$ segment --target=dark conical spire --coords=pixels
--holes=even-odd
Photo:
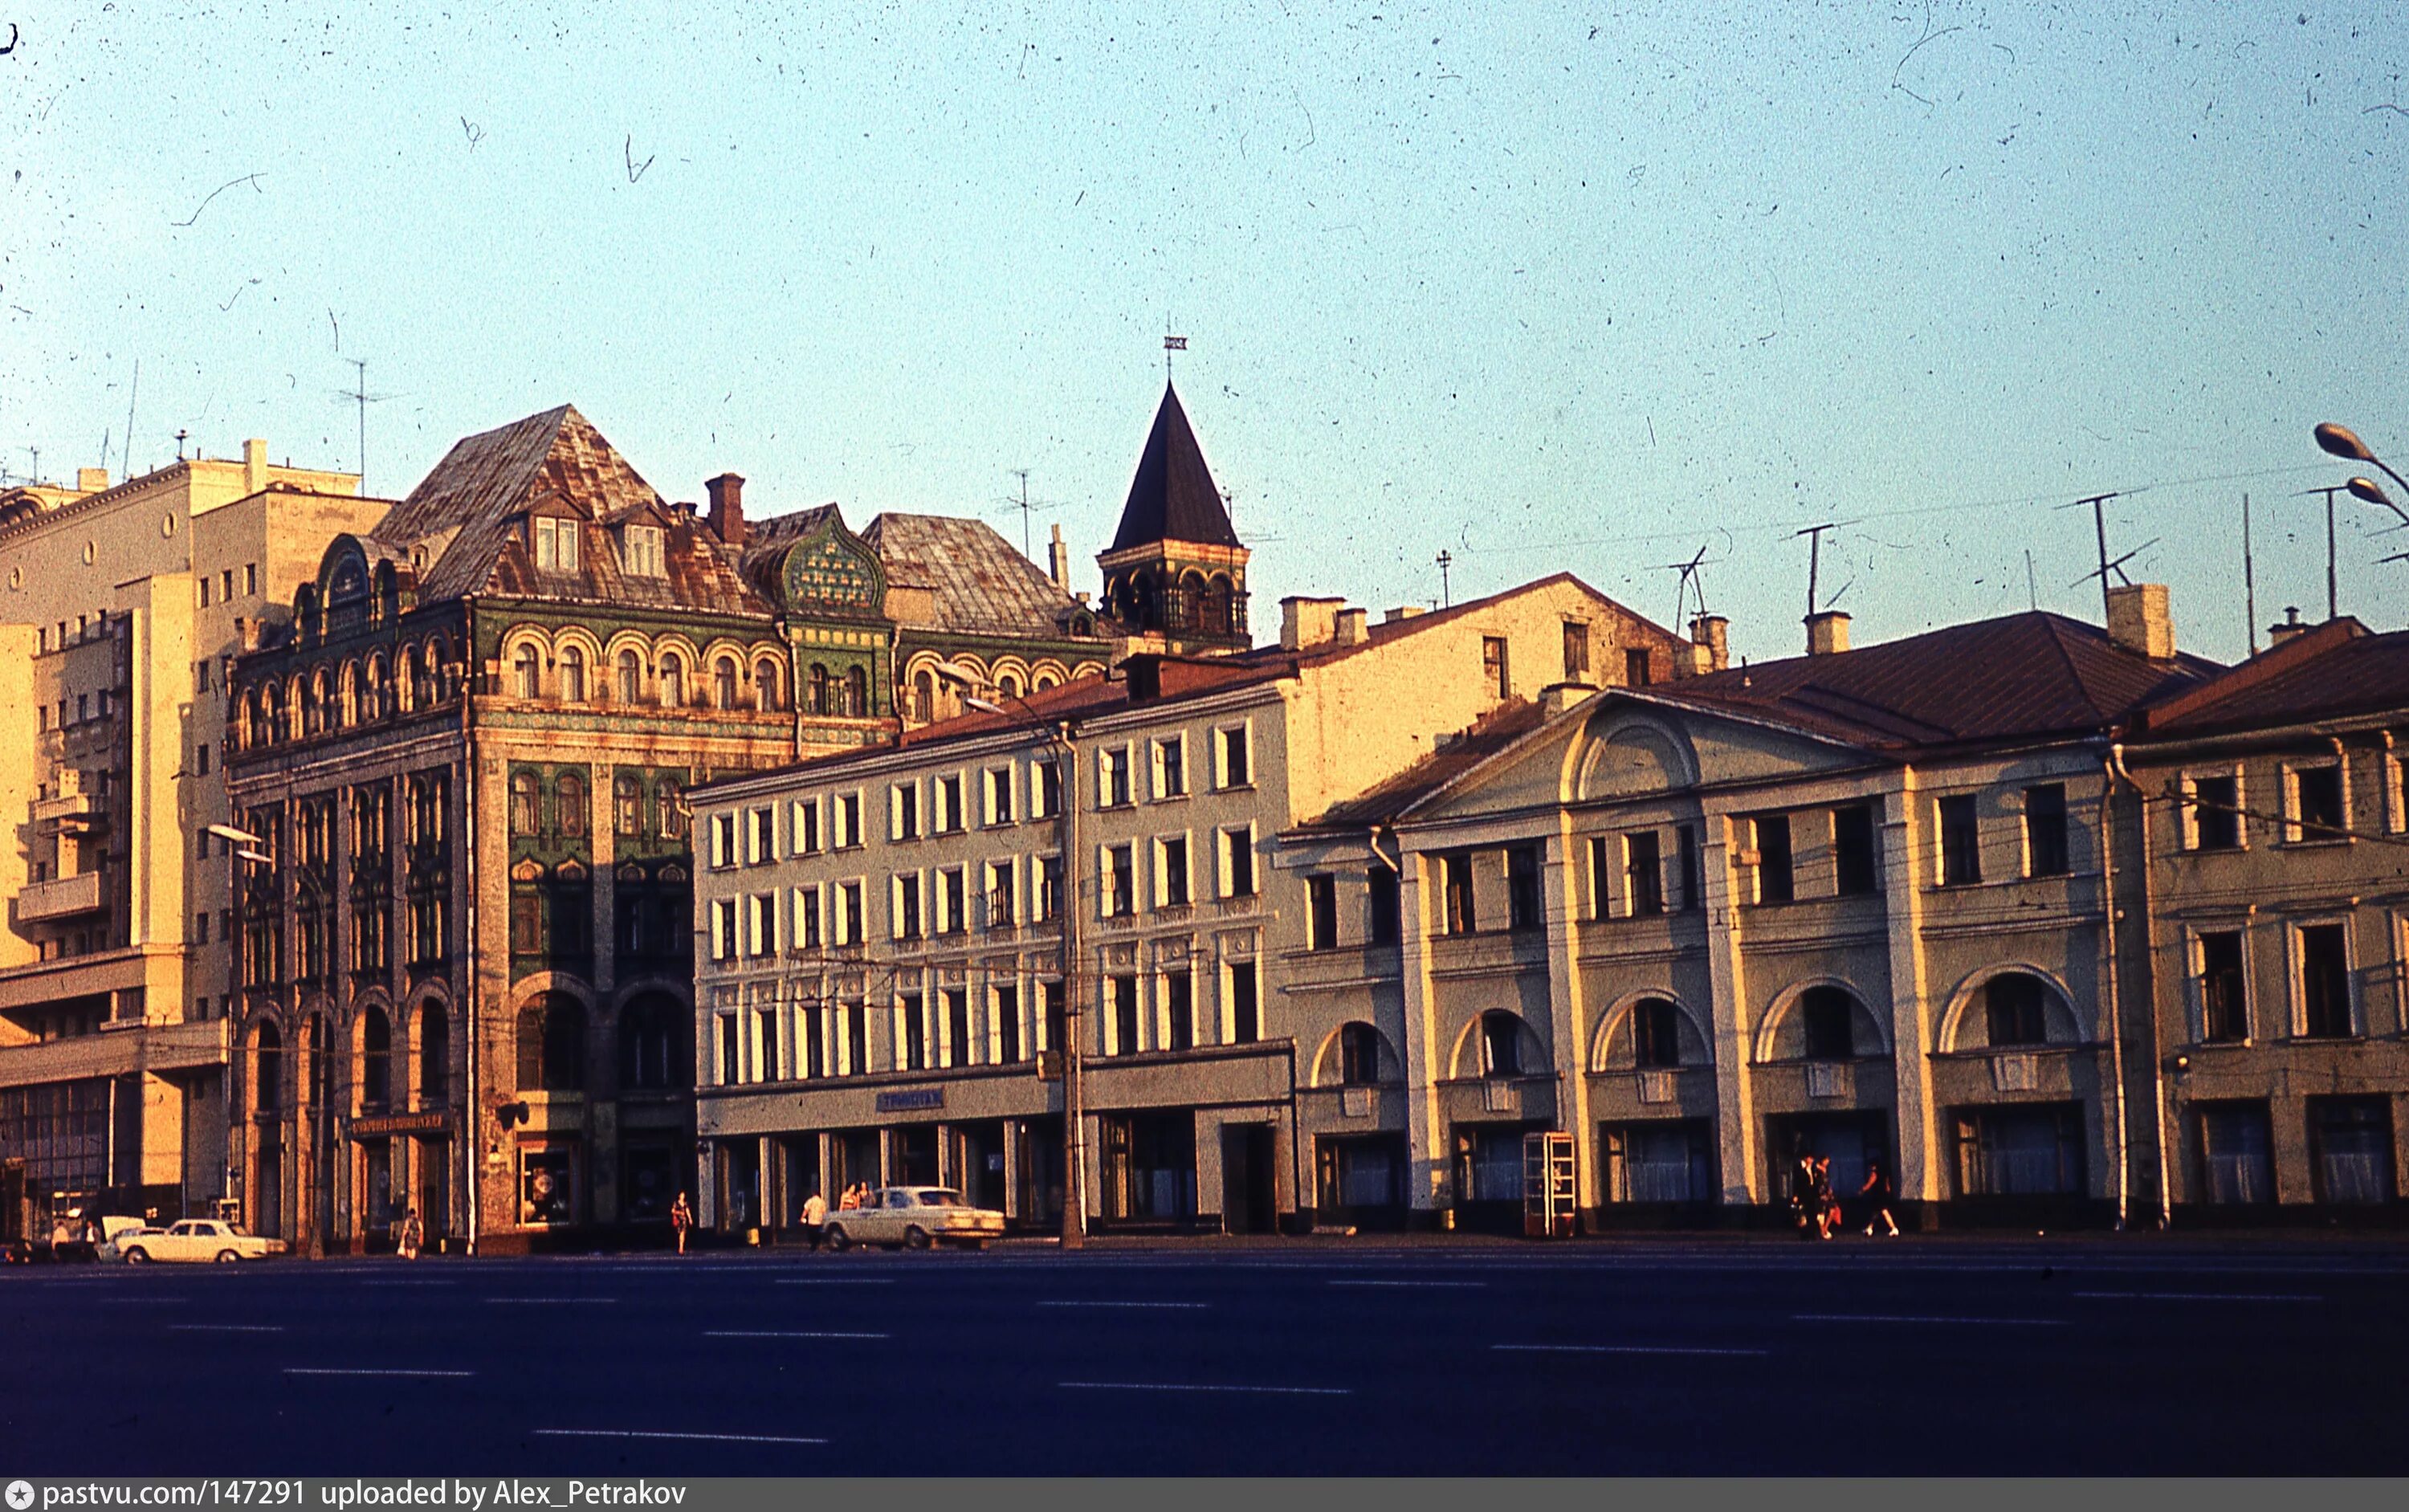
[[[1136,468],[1111,552],[1168,540],[1232,547],[1241,545],[1175,389],[1169,382]]]

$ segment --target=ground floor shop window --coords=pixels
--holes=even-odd
[[[938,1184],[938,1130],[935,1125],[916,1125],[897,1129],[892,1136],[896,1169],[892,1184],[902,1186],[929,1186]]]
[[[2231,1205],[2271,1202],[2274,1200],[2271,1128],[2267,1104],[2263,1102],[2206,1103],[2197,1108],[2201,1201],[2212,1204]]]
[[[2308,1118],[2316,1201],[2323,1203],[2365,1204],[2389,1202],[2396,1195],[2389,1098],[2381,1097],[2321,1097],[2309,1099]]]
[[[839,1194],[853,1185],[882,1186],[885,1179],[879,1130],[858,1129],[836,1131],[829,1136],[832,1169],[828,1174],[830,1193]],[[831,1204],[838,1199],[832,1194]]]
[[[575,1162],[573,1147],[553,1145],[521,1149],[519,1172],[519,1223],[527,1225],[568,1224],[574,1221]]]
[[[373,1238],[382,1238],[395,1224],[397,1217],[393,1204],[392,1149],[390,1140],[371,1139],[361,1143],[363,1233]]]
[[[1524,1125],[1516,1123],[1493,1126],[1459,1126],[1456,1134],[1457,1172],[1461,1201],[1474,1202],[1521,1202],[1524,1194],[1523,1150]]]
[[[1600,1147],[1606,1165],[1608,1201],[1618,1202],[1693,1203],[1712,1202],[1716,1195],[1712,1130],[1705,1119],[1651,1121],[1604,1125],[1600,1131]]]
[[[1193,1116],[1184,1109],[1171,1112],[1108,1116],[1102,1120],[1104,1217],[1183,1221],[1195,1217],[1197,1197]]]
[[[1890,1125],[1887,1115],[1879,1111],[1775,1116],[1767,1118],[1767,1159],[1769,1166],[1767,1188],[1776,1202],[1786,1202],[1792,1189],[1792,1172],[1801,1155],[1828,1159],[1830,1186],[1835,1193],[1853,1197],[1862,1188],[1869,1165],[1879,1162],[1886,1172],[1896,1170],[1889,1148]]]
[[[451,1231],[451,1170],[450,1141],[441,1137],[416,1139],[412,1152],[413,1170],[419,1193],[418,1209],[429,1243]]]
[[[631,1222],[667,1221],[678,1188],[676,1151],[669,1142],[647,1142],[623,1145],[620,1157],[623,1218]]]
[[[1407,1158],[1403,1135],[1322,1137],[1316,1141],[1317,1206],[1326,1210],[1349,1210],[1401,1206],[1405,1201],[1404,1183]]]
[[[1955,1120],[1959,1196],[1983,1197],[2079,1194],[2084,1189],[2084,1137],[2080,1104],[2065,1103],[1958,1110]]]
[[[1016,1133],[1017,1168],[1016,1216],[1032,1225],[1059,1221],[1063,1207],[1064,1170],[1063,1125],[1060,1115],[1031,1118],[1020,1123]]]
[[[974,1206],[1002,1210],[1004,1205],[1005,1176],[1003,1125],[1000,1120],[953,1125],[948,1130],[951,1143],[949,1165],[951,1182]]]

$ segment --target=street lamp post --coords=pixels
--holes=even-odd
[[[2317,445],[2328,454],[2347,460],[2371,464],[2382,471],[2409,497],[2409,480],[2376,455],[2353,430],[2337,424],[2328,423],[2316,425],[2313,433]],[[2375,482],[2364,477],[2353,477],[2343,488],[2360,501],[2390,509],[2403,526],[2409,526],[2409,511],[2388,496]]]
[[[1062,881],[1058,905],[1061,927],[1061,966],[1064,1031],[1059,1047],[1062,1073],[1064,1198],[1061,1208],[1060,1244],[1063,1249],[1080,1249],[1085,1244],[1087,1190],[1084,1134],[1084,1061],[1082,996],[1079,984],[1078,783],[1075,721],[1044,716],[1017,695],[1001,694],[1046,729],[1059,776],[1056,816]],[[945,663],[934,670],[969,689],[984,685],[984,680],[970,669]],[[965,690],[962,700],[969,709],[1009,717],[1009,711],[997,701]]]

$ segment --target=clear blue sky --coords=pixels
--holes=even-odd
[[[1091,578],[1160,391],[1165,323],[1191,338],[1178,383],[1254,556],[1259,634],[1284,593],[1335,593],[1377,608],[1438,595],[1435,553],[1451,551],[1458,598],[1566,567],[1660,620],[1673,610],[1672,562],[1708,547],[1707,591],[1745,655],[1797,649],[1809,523],[1840,519],[1825,569],[1861,641],[2024,607],[2030,549],[2043,605],[2096,616],[2088,513],[2050,507],[2089,492],[2156,485],[2111,506],[2111,546],[2172,589],[2180,639],[2220,658],[2242,654],[2239,497],[2257,500],[2260,616],[2323,609],[2323,506],[2294,492],[2347,476],[2310,446],[2315,421],[2344,420],[2409,472],[2409,45],[2398,7],[1779,5],[1748,21],[1699,20],[1695,5],[1342,8],[1285,0],[1221,7],[649,7],[185,6],[119,3],[22,8],[0,80],[0,461],[13,476],[123,459],[130,378],[141,363],[133,460],[169,460],[180,425],[215,455],[257,434],[299,463],[355,465],[351,356],[367,363],[370,488],[403,493],[458,436],[571,400],[670,497],[733,468],[757,511],[837,500],[857,525],[882,509],[984,513],[1016,540],[1016,467]],[[2343,607],[2388,628],[2409,615],[2409,534],[2343,500]]]

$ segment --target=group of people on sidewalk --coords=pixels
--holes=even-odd
[[[1802,1237],[1830,1240],[1849,1227],[1849,1219],[1832,1182],[1829,1157],[1799,1149],[1792,1161],[1789,1202],[1795,1223]],[[1854,1195],[1863,1215],[1862,1233],[1873,1237],[1879,1226],[1889,1237],[1900,1236],[1891,1208],[1895,1191],[1891,1180],[1880,1160],[1868,1160],[1864,1181]]]

